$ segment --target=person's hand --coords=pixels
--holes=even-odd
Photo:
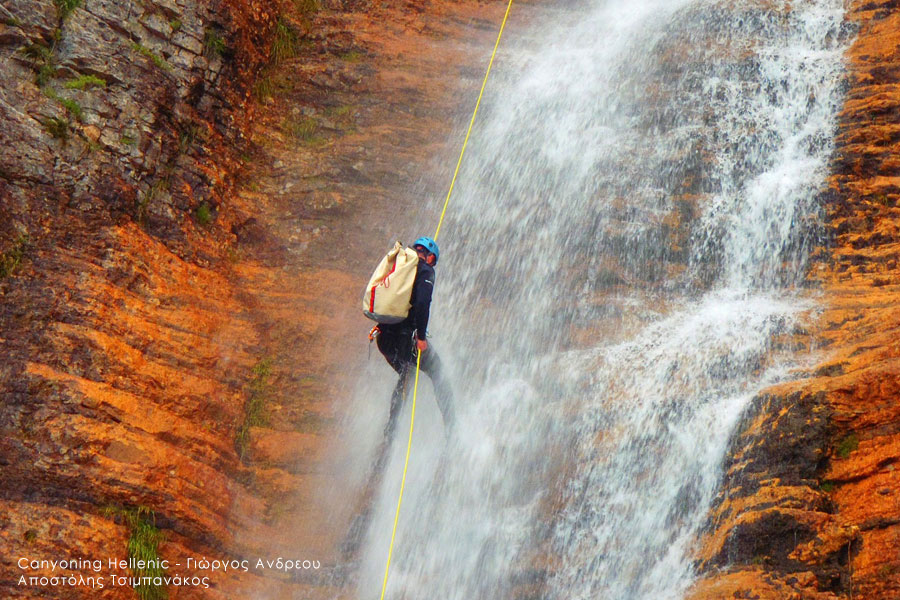
[[[417,338],[416,343],[416,347],[419,351],[421,353],[425,352],[428,348],[428,344],[426,340]]]

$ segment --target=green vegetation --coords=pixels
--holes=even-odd
[[[53,89],[47,87],[43,89],[45,96],[59,103],[67,112],[71,116],[78,120],[79,122],[83,120],[83,109],[77,101],[59,96]]]
[[[215,28],[207,28],[204,34],[204,52],[207,57],[225,57],[228,53],[228,49],[224,39]]]
[[[70,122],[66,119],[52,117],[43,120],[42,123],[46,131],[51,134],[52,137],[64,141],[68,140],[70,132]]]
[[[144,506],[134,508],[106,507],[103,511],[104,515],[111,517],[120,517],[129,529],[130,533],[127,545],[127,558],[152,564],[159,561],[158,544],[166,538],[156,525],[154,512]],[[165,600],[168,596],[165,586],[142,583],[135,588],[136,595],[142,600]],[[165,570],[156,566],[132,569],[132,575],[136,578],[156,578],[165,576]]]
[[[160,191],[168,189],[169,185],[168,179],[163,178],[157,180],[148,188],[139,201],[138,204],[137,216],[140,223],[144,223],[146,218],[147,211],[150,204],[159,193]]]
[[[82,108],[78,102],[74,100],[70,99],[62,98],[57,99],[70,115],[74,117],[79,121],[83,121],[83,112]]]
[[[164,538],[164,534],[155,526],[155,515],[145,507],[140,507],[130,512],[127,521],[131,531],[127,547],[128,557],[136,560],[140,560],[153,565],[159,558],[158,545]],[[142,583],[135,588],[138,597],[144,600],[161,600],[167,598],[167,592],[165,586]],[[153,578],[162,577],[165,573],[161,567],[149,566],[144,568],[133,569],[133,576],[142,578],[147,577]]]
[[[169,25],[173,33],[179,31],[183,25],[181,20],[177,19],[174,19],[169,21]]]
[[[48,62],[42,65],[41,65],[37,72],[35,83],[40,87],[45,86],[55,74],[56,69],[52,62]]]
[[[239,456],[243,461],[249,444],[249,432],[251,427],[265,425],[267,421],[265,413],[265,401],[268,394],[268,379],[271,373],[271,358],[261,358],[252,370],[254,376],[249,385],[250,395],[244,407],[244,418],[235,436],[235,447]]]
[[[34,43],[36,44],[30,44],[21,49],[20,52],[32,60],[47,60],[54,54],[50,51],[50,47],[43,44]]]
[[[859,438],[855,433],[851,433],[845,438],[840,443],[836,449],[836,455],[840,458],[844,459],[849,457],[851,453],[857,449],[859,445]]]
[[[57,13],[60,20],[62,21],[66,20],[71,13],[80,6],[82,0],[54,0],[57,7]]]
[[[318,123],[314,118],[307,116],[303,116],[298,120],[285,119],[283,126],[284,131],[294,137],[305,141],[311,139],[315,134],[318,127]]]
[[[167,61],[148,48],[136,42],[131,44],[131,49],[149,59],[155,65],[159,68],[165,71],[172,71],[172,66]]]
[[[343,106],[327,108],[326,113],[329,116],[338,118],[350,116],[355,108],[351,105],[341,105]]]
[[[16,18],[12,17],[9,17],[2,19],[2,23],[7,26],[12,27],[20,27],[23,25],[22,21]]]
[[[22,48],[20,52],[29,59],[31,60],[32,67],[36,74],[35,82],[39,87],[43,87],[55,73],[55,67],[53,59],[53,52],[51,48],[43,44],[37,43],[33,43]]]
[[[327,108],[324,113],[328,118],[333,119],[336,126],[342,130],[348,132],[356,130],[355,117],[356,106],[350,105],[342,105],[340,106]]]
[[[299,38],[296,29],[282,17],[279,17],[275,27],[275,35],[273,39],[271,51],[271,58],[273,63],[277,64],[295,56],[297,52]]]
[[[274,94],[275,86],[272,77],[268,73],[264,73],[258,78],[253,87],[253,93],[258,102],[263,102]]]
[[[137,146],[137,141],[136,137],[128,134],[124,134],[120,137],[120,141],[123,145],[130,146]]]
[[[294,4],[298,11],[304,16],[308,16],[317,12],[321,8],[319,0],[295,0]]]
[[[826,493],[831,493],[835,489],[836,485],[835,483],[831,481],[827,480],[820,482],[819,486],[822,491]]]
[[[296,120],[288,118],[282,122],[282,131],[287,135],[305,144],[315,146],[323,144],[325,140],[317,134],[319,127],[317,120],[315,118],[307,116],[302,116]]]
[[[213,218],[210,206],[204,201],[197,207],[195,211],[195,215],[197,220],[200,225],[205,226],[211,222]]]
[[[195,143],[200,135],[200,127],[195,123],[185,122],[180,124],[178,128],[179,134],[179,145],[178,150],[179,154],[185,154]]]
[[[312,27],[312,16],[321,9],[321,5],[320,0],[294,0],[296,11],[299,15],[300,23],[306,34],[308,34]]]
[[[27,235],[21,234],[16,239],[10,249],[0,255],[0,280],[12,275],[19,267],[27,249],[28,241]]]
[[[37,538],[37,532],[33,529],[28,529],[24,534],[24,540],[28,543],[33,543]]]
[[[99,77],[92,75],[82,75],[68,81],[64,85],[65,89],[85,90],[94,87],[106,87],[106,81]]]
[[[352,51],[345,52],[339,55],[339,58],[347,62],[354,63],[360,62],[363,56],[361,52],[354,50],[350,50]]]

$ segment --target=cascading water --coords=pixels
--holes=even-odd
[[[446,361],[451,355],[460,421],[458,435],[443,443],[433,426],[416,440],[388,589],[389,598],[507,598],[522,590],[547,599],[679,599],[692,580],[691,550],[716,489],[728,438],[744,407],[762,388],[787,377],[797,360],[781,340],[812,305],[801,293],[807,251],[816,234],[816,194],[823,184],[840,94],[843,51],[850,38],[840,0],[729,3],[698,0],[628,0],[544,6],[528,31],[509,28],[442,234],[432,330]],[[379,588],[402,464],[394,456],[365,554],[360,598]],[[429,401],[425,380],[419,402]]]

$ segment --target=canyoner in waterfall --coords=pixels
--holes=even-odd
[[[386,464],[401,409],[412,385],[419,353],[419,368],[431,378],[447,435],[453,431],[455,424],[452,389],[444,375],[442,364],[434,345],[426,336],[435,277],[434,266],[438,263],[439,249],[435,239],[420,236],[409,248],[404,248],[399,241],[382,260],[369,282],[363,300],[363,312],[378,323],[369,334],[370,342],[374,340],[380,352],[399,376],[391,396],[389,414],[370,474],[366,483],[363,506],[355,518],[342,548],[345,555],[354,553],[367,529],[371,506],[369,498],[377,487]]]
[[[378,348],[388,363],[398,373],[399,378],[392,395],[388,422],[385,428],[384,440],[390,442],[396,427],[397,418],[416,365],[417,351],[421,353],[420,369],[432,378],[436,399],[447,430],[452,430],[454,423],[452,400],[452,390],[444,377],[440,359],[432,344],[427,339],[427,329],[435,277],[434,267],[437,263],[439,255],[437,243],[431,238],[421,236],[404,255],[407,261],[413,263],[415,268],[408,293],[396,280],[391,284],[392,273],[377,282],[370,282],[364,302],[368,303],[363,312],[380,323],[370,332],[370,338],[375,340]],[[379,290],[392,297],[399,297],[400,302],[393,302],[401,307],[391,315],[376,313]],[[400,270],[392,265],[394,274]]]

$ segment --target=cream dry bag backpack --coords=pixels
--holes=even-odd
[[[414,249],[406,248],[398,240],[394,246],[381,261],[370,279],[363,298],[363,311],[366,316],[380,323],[387,324],[399,323],[407,318],[411,305],[412,290],[416,275],[419,258]]]

